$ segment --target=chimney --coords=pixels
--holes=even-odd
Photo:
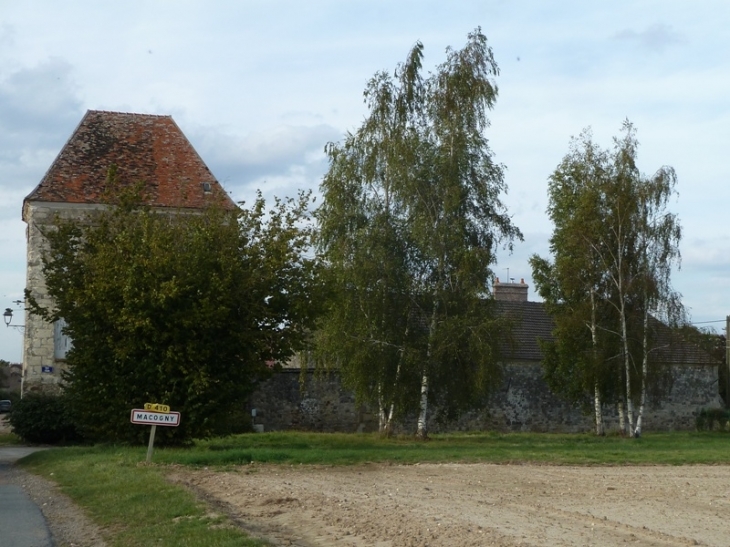
[[[493,288],[493,295],[494,299],[499,301],[522,302],[528,302],[528,286],[522,277],[519,283],[515,283],[511,278],[509,283],[504,283],[500,282],[499,278],[496,278]]]

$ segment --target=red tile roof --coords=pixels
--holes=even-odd
[[[119,183],[124,186],[144,181],[148,205],[157,207],[202,208],[218,200],[225,208],[234,208],[235,204],[222,188],[185,136],[170,116],[123,113],[90,110],[86,114],[37,187],[24,200],[37,201],[94,204],[101,203],[110,167],[115,164]]]

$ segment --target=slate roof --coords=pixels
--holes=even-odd
[[[85,115],[36,188],[26,197],[25,201],[59,202],[79,204],[101,204],[109,167],[116,165],[119,184],[126,185],[144,181],[147,204],[156,207],[192,208],[199,209],[217,200],[225,208],[235,208],[234,204],[177,125],[170,116],[150,115],[89,110]]]
[[[521,302],[499,300],[495,301],[499,314],[509,318],[513,327],[511,344],[503,350],[507,359],[522,361],[540,361],[542,357],[539,345],[539,340],[552,340],[553,321],[546,311],[543,303],[526,301]],[[651,318],[651,327],[656,334],[654,356],[655,361],[667,364],[718,364],[717,360],[697,345],[682,338],[668,327],[656,319]]]
[[[512,341],[503,349],[506,357],[517,360],[541,360],[542,356],[538,340],[552,340],[552,332],[554,325],[550,316],[546,313],[544,305],[540,302],[495,300],[498,314],[508,319],[512,327]]]

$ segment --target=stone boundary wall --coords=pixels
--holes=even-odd
[[[377,415],[371,412],[364,406],[356,404],[354,394],[342,388],[339,374],[331,374],[320,376],[309,371],[302,375],[299,369],[286,369],[277,373],[260,385],[250,398],[250,407],[256,411],[256,416],[252,417],[254,425],[262,425],[265,431],[296,430],[332,432],[378,431]]]
[[[338,375],[332,374],[319,378],[309,371],[302,375],[299,370],[283,370],[262,384],[250,399],[251,408],[256,410],[255,424],[265,431],[287,430],[291,429],[330,432],[378,431],[377,415],[375,411],[356,404],[353,394],[343,389]],[[506,365],[502,385],[492,396],[484,409],[468,413],[455,422],[440,424],[432,421],[429,425],[429,432],[489,430],[507,432],[591,432],[594,427],[592,414],[585,414],[579,406],[569,404],[552,393],[543,380],[541,366],[533,361]],[[647,431],[694,430],[696,417],[700,409],[723,406],[718,393],[718,374],[716,365],[672,365],[672,387],[661,401],[649,401],[644,413],[643,429]],[[619,430],[616,407],[604,406],[605,431]],[[415,433],[415,416],[406,419],[398,426],[399,433]]]

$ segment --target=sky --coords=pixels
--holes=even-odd
[[[678,178],[678,198],[669,205],[683,226],[681,269],[673,273],[673,284],[681,294],[695,324],[722,329],[730,308],[730,229],[726,220],[730,202],[730,162],[725,161],[730,148],[730,4],[724,0],[664,1],[424,0],[257,0],[125,0],[121,2],[34,0],[0,0],[0,309],[15,308],[25,286],[25,224],[21,221],[22,200],[37,185],[88,109],[171,115],[234,200],[250,202],[259,188],[267,198],[293,196],[301,189],[317,190],[327,167],[324,147],[358,128],[367,114],[362,93],[369,78],[379,70],[393,71],[418,40],[424,44],[426,70],[444,61],[446,47],[462,48],[469,32],[480,26],[500,66],[499,94],[486,135],[497,161],[505,165],[508,193],[501,197],[524,237],[511,254],[501,250],[493,272],[503,280],[523,278],[530,286],[530,300],[537,300],[527,259],[534,253],[548,258],[552,225],[546,213],[548,178],[568,151],[571,138],[590,126],[597,144],[608,149],[627,118],[638,128],[640,170],[649,176],[664,164],[675,168]],[[0,359],[21,362],[22,332],[0,324]],[[17,309],[12,323],[22,324],[24,314]]]

